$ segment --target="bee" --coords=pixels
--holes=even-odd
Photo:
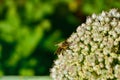
[[[63,54],[61,53],[69,47],[69,42],[67,42],[66,40],[57,44],[58,48],[55,52],[57,54]]]

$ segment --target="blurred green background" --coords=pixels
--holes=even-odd
[[[76,30],[77,26],[84,22],[85,22],[86,16],[90,15],[93,13],[99,13],[103,10],[108,10],[111,8],[120,8],[120,1],[118,0],[0,0],[0,76],[5,75],[11,75],[32,76],[39,76],[48,75],[50,74],[49,70],[53,65],[53,60],[57,57],[54,53],[57,47],[53,46],[56,44],[70,36],[71,33]]]

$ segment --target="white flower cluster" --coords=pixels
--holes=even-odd
[[[58,55],[58,59],[53,63],[55,64],[54,66],[51,70],[51,76],[53,79],[54,80],[120,80],[120,12],[116,9],[112,9],[108,12],[103,11],[102,13],[98,15],[94,14],[90,17],[87,18],[86,23],[83,23],[80,27],[79,25],[75,33],[72,34],[67,40],[68,43],[70,43],[68,48],[62,52],[63,54]]]

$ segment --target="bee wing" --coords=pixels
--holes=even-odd
[[[62,41],[56,44],[54,45],[60,47],[64,42],[65,41]]]
[[[59,47],[54,53],[55,54],[60,54],[62,50],[63,49]]]

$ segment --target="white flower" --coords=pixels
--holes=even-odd
[[[51,76],[53,79],[54,80],[85,80],[83,79],[92,80],[109,80],[109,79],[113,80],[115,79],[120,80],[120,11],[119,13],[117,9],[112,9],[108,12],[103,11],[102,13],[98,15],[94,14],[90,17],[87,18],[86,23],[81,24],[76,30],[67,40],[70,44],[67,49],[63,51],[64,55],[60,54],[59,56],[58,54],[58,59],[54,61],[54,66],[51,70]]]

